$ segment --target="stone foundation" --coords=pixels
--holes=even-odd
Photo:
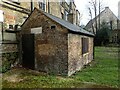
[[[15,66],[18,62],[18,51],[17,44],[15,43],[4,43],[0,44],[0,73],[3,72],[5,72],[10,69],[10,68]]]

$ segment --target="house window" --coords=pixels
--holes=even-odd
[[[64,14],[62,12],[61,15],[62,19],[64,19]]]
[[[13,25],[9,25],[9,29],[13,29]]]
[[[46,6],[46,4],[45,0],[38,0],[39,6],[39,8],[45,11],[46,7],[45,9]]]
[[[57,27],[53,25],[52,27],[51,25],[51,29],[55,29]]]
[[[89,41],[88,38],[82,38],[82,54],[84,54],[88,52],[89,45]]]
[[[48,0],[48,13],[52,12],[50,10],[50,2]]]
[[[4,14],[3,16],[4,13],[1,9],[0,12],[0,23],[4,21]]]

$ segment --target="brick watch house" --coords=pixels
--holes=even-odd
[[[71,75],[77,71],[81,70],[82,67],[87,64],[93,60],[93,41],[94,35],[91,33],[86,31],[80,27],[70,23],[69,22],[52,15],[45,12],[36,8],[35,8],[33,12],[31,14],[23,24],[22,26],[21,37],[21,42],[22,40],[21,47],[21,53],[23,53],[22,57],[21,62],[24,67],[31,68],[40,71],[44,71],[44,72],[57,74],[70,76]]]
[[[16,66],[14,65],[19,64],[19,59],[21,59],[20,55],[19,54],[19,49],[20,51],[19,45],[20,41],[18,41],[18,39],[19,37],[16,38],[16,34],[20,32],[15,33],[18,30],[16,26],[18,25],[22,25],[23,23],[29,15],[33,9],[35,7],[36,7],[45,11],[46,12],[56,16],[60,18],[65,20],[69,20],[70,22],[74,24],[79,25],[79,14],[80,14],[78,10],[76,10],[76,6],[73,0],[69,0],[72,2],[67,2],[67,0],[62,0],[62,2],[59,1],[61,0],[51,0],[54,2],[49,2],[49,0],[32,0],[35,2],[31,2],[31,0],[0,0],[0,62],[2,62],[0,66],[0,72],[3,72],[10,68],[12,66]],[[4,17],[4,19],[1,23],[1,14],[3,19]],[[69,17],[69,18],[66,17],[70,16]],[[17,62],[16,63],[16,64],[13,63]],[[9,66],[8,64],[9,62]]]

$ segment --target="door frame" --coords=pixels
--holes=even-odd
[[[22,37],[21,37],[21,53],[22,55],[21,56],[22,56],[22,62],[21,63],[23,67],[25,67],[25,68],[29,68],[29,69],[35,69],[35,41],[34,40],[35,40],[35,34],[22,34]],[[24,53],[25,52],[23,48],[23,45],[25,45],[24,41],[23,41],[24,38],[26,40],[25,38],[27,37],[30,40],[29,38],[31,38],[31,36],[33,41],[31,41],[33,44],[32,44],[33,49],[32,50],[33,52],[32,53],[33,54],[33,59],[31,60],[32,63],[32,60],[33,60],[33,64],[31,64],[30,66],[29,65],[27,66],[24,65],[24,64],[27,64],[24,62],[25,61],[25,58],[24,55],[28,55]],[[29,60],[26,60],[26,62],[29,62]],[[27,52],[27,51],[26,51]],[[29,56],[29,55],[28,56]]]

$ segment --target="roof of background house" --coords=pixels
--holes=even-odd
[[[40,11],[41,12],[49,18],[61,25],[71,31],[79,34],[80,33],[87,35],[94,36],[94,34],[85,30],[82,28],[69,22],[57,17],[45,12],[42,10],[35,8],[34,10]],[[32,14],[34,12],[33,10]],[[29,18],[29,17],[28,16],[28,18]]]

